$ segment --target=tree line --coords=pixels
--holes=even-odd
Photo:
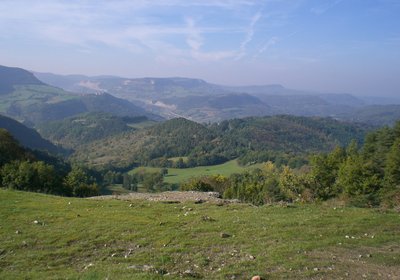
[[[181,187],[183,190],[218,191],[226,198],[233,198],[252,203],[257,205],[281,201],[291,202],[296,201],[304,202],[319,201],[325,201],[331,199],[338,199],[354,206],[370,206],[400,207],[400,122],[397,122],[393,128],[385,127],[368,134],[363,145],[359,146],[356,141],[352,141],[347,147],[336,147],[332,152],[316,154],[310,160],[310,164],[301,168],[291,168],[287,166],[279,166],[269,161],[261,168],[245,172],[241,174],[233,174],[228,178],[220,176],[213,176],[196,178],[184,183]]]
[[[74,196],[83,197],[97,195],[99,194],[99,183],[101,180],[99,174],[84,167],[75,165],[71,165],[60,159],[45,153],[31,151],[23,148],[19,144],[8,131],[4,129],[0,129],[0,186],[2,187],[25,191],[30,191],[46,193],[67,196]]]

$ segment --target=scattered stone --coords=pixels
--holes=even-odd
[[[366,274],[362,274],[363,279],[364,278],[367,278],[367,275]]]
[[[257,258],[255,256],[251,255],[249,255],[250,260],[255,260]]]
[[[115,253],[111,254],[111,257],[115,257],[117,254],[118,253]]]
[[[68,205],[71,205],[71,202],[68,202]]]
[[[231,237],[231,235],[227,233],[221,233],[220,236],[222,238],[227,238]]]
[[[90,263],[84,267],[85,270],[89,268],[94,266],[94,264],[92,263]]]
[[[319,268],[314,268],[313,270],[315,271],[319,271]]]
[[[168,200],[164,201],[161,201],[162,203],[167,204],[177,204],[182,203],[180,201],[176,200]]]
[[[133,204],[129,204],[129,207],[133,207]]]
[[[41,223],[37,220],[34,220],[33,222],[34,224],[38,224]]]
[[[190,269],[186,270],[182,273],[183,276],[195,278],[199,278],[200,276],[199,274],[194,271]]]
[[[197,198],[199,199],[196,199],[194,203],[197,204],[201,204],[205,202],[204,200]]]
[[[373,256],[371,254],[367,254],[366,257],[371,258]]]
[[[212,222],[216,220],[206,215],[204,217],[203,215],[201,219],[204,221],[208,221]]]
[[[258,276],[254,276],[250,279],[253,280],[262,280],[261,276],[256,275]]]
[[[133,269],[142,271],[146,272],[150,271],[154,269],[154,267],[150,265],[132,265],[127,267],[129,268],[127,269]]]
[[[161,269],[157,269],[156,272],[157,274],[164,275],[169,275],[168,271],[162,268]]]
[[[21,234],[21,231],[17,230],[16,231],[15,233],[17,234]]]

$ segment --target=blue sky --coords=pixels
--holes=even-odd
[[[0,64],[45,72],[95,75],[110,74],[133,78],[150,76],[157,77],[179,76],[201,78],[214,83],[233,85],[264,84],[281,84],[287,87],[327,92],[341,92],[370,95],[400,95],[400,0],[266,0],[262,1],[242,0],[158,0],[60,1],[38,0],[0,0]]]

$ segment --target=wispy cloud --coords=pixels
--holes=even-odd
[[[275,36],[273,37],[271,37],[265,44],[260,47],[262,48],[259,48],[257,53],[256,56],[258,56],[265,52],[266,51],[271,47],[276,44],[279,40],[279,38]]]
[[[199,30],[195,27],[195,22],[193,18],[186,18],[188,32],[186,42],[189,46],[193,52],[198,52],[203,44],[203,39],[201,35]]]
[[[248,44],[252,41],[255,31],[255,26],[260,19],[262,15],[261,12],[257,12],[256,14],[252,16],[249,27],[248,28],[244,39],[241,43],[240,45],[239,52],[236,58],[238,60],[245,56],[246,54],[246,48]]]
[[[161,61],[163,56],[186,60],[193,59],[199,61],[216,61],[226,59],[232,59],[239,60],[245,56],[251,55],[250,50],[261,54],[277,42],[276,36],[270,39],[258,49],[250,47],[256,36],[263,36],[256,33],[258,23],[266,18],[262,13],[267,3],[291,3],[298,0],[268,0],[264,1],[246,0],[158,0],[150,1],[146,0],[90,1],[79,2],[58,0],[29,1],[25,0],[14,1],[4,0],[0,4],[0,34],[22,32],[21,37],[27,36],[36,37],[49,46],[56,44],[68,45],[78,52],[90,52],[102,47],[113,48],[130,52],[134,54],[151,54]],[[270,24],[276,19],[276,15],[269,16]],[[216,14],[223,15],[224,18],[215,18]],[[225,44],[225,39],[232,41]],[[283,13],[279,13],[280,20]],[[243,36],[241,41],[239,35]]]
[[[310,11],[315,14],[317,15],[321,15],[327,12],[344,0],[325,0],[320,2],[323,2],[317,6],[313,7]]]

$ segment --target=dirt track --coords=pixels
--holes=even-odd
[[[97,199],[101,200],[104,199],[131,200],[144,200],[155,201],[168,202],[172,203],[187,202],[191,201],[199,203],[205,202],[222,203],[237,203],[237,200],[231,200],[221,199],[219,193],[213,192],[203,192],[189,191],[185,192],[177,191],[167,191],[169,192],[153,193],[132,193],[121,195],[109,195],[93,197],[89,199]]]

